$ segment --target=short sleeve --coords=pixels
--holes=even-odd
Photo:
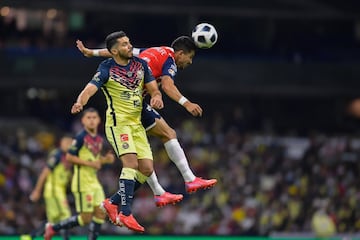
[[[172,57],[168,57],[164,63],[163,65],[162,72],[162,76],[169,76],[173,79],[174,79],[176,74],[177,74],[177,67],[173,58]]]
[[[73,155],[78,156],[79,151],[83,145],[84,139],[84,132],[83,132],[79,134],[73,139],[73,140],[72,144],[69,150],[68,151],[69,154]]]
[[[98,67],[97,71],[96,72],[92,78],[90,82],[91,83],[97,86],[97,88],[99,88],[108,81],[109,77],[109,65],[108,61],[103,61]]]

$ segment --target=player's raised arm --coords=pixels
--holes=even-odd
[[[202,109],[198,104],[194,103],[193,103],[185,97],[183,96],[174,83],[174,81],[170,76],[166,75],[161,77],[161,86],[163,91],[173,100],[184,106],[186,110],[194,116],[202,116]]]
[[[111,53],[105,48],[99,49],[90,49],[85,46],[81,40],[77,40],[76,43],[77,47],[82,54],[86,57],[104,57],[108,58],[112,57]],[[135,48],[134,46],[133,51],[134,56],[138,56],[140,53],[141,52],[147,48]]]
[[[88,83],[82,91],[77,98],[77,100],[73,105],[71,109],[71,113],[74,114],[78,113],[82,111],[84,106],[85,106],[91,97],[97,92],[98,88],[97,86],[91,83]]]
[[[85,57],[105,57],[109,58],[113,56],[111,54],[106,48],[98,49],[90,49],[86,47],[85,46],[81,40],[77,40],[76,42],[77,48],[78,48],[80,52],[82,52]]]

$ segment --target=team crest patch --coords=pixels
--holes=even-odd
[[[129,71],[126,73],[127,77],[131,78],[133,76],[133,72]]]
[[[123,143],[124,142],[129,140],[128,135],[129,134],[120,134],[120,139]]]
[[[122,144],[122,148],[124,149],[128,149],[129,148],[129,144],[125,142],[125,143]]]

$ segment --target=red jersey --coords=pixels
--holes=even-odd
[[[148,48],[143,51],[139,54],[139,57],[145,60],[148,64],[148,65],[152,72],[153,76],[157,79],[162,76],[167,75],[171,77],[172,78],[174,78],[177,72],[177,67],[175,63],[174,55],[174,51],[172,48],[164,46],[160,46],[162,47],[156,47]]]

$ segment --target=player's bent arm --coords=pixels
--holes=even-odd
[[[182,95],[174,83],[174,81],[170,76],[166,75],[161,77],[161,82],[162,90],[173,100],[184,106],[186,110],[194,116],[202,116],[202,108],[197,104],[192,102]]]
[[[148,92],[151,97],[150,102],[150,106],[155,108],[158,109],[162,109],[164,106],[162,98],[162,95],[159,89],[156,81],[152,81],[145,84],[145,88],[146,88]]]
[[[86,166],[91,167],[96,169],[100,169],[101,168],[101,164],[100,161],[88,161],[80,159],[78,156],[67,153],[66,155],[66,159],[70,162],[74,164]]]
[[[82,111],[83,107],[87,104],[90,98],[97,92],[98,88],[97,86],[91,83],[88,83],[82,91],[77,98],[77,100],[73,105],[71,110],[72,111],[70,112],[74,114],[79,112]]]
[[[114,154],[110,152],[109,151],[106,155],[102,156],[100,156],[100,160],[101,164],[110,164],[114,162],[115,158]]]
[[[34,202],[38,201],[42,192],[43,187],[47,177],[50,173],[51,171],[48,167],[44,167],[37,181],[34,189],[30,195],[30,200]]]
[[[173,100],[177,102],[181,101],[180,100],[183,96],[178,89],[174,83],[174,80],[169,76],[166,75],[161,77],[161,85],[162,89],[166,94],[168,96]],[[185,101],[190,101],[186,99]],[[181,104],[183,105],[185,102]]]

